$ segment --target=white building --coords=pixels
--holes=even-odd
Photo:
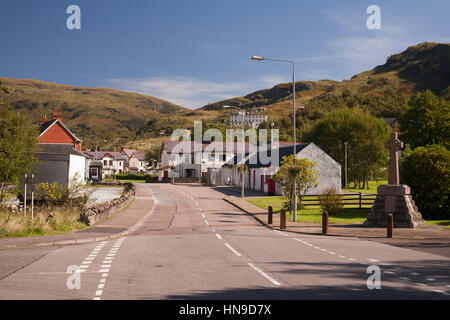
[[[273,181],[273,177],[280,167],[269,164],[262,164],[260,160],[261,158],[260,154],[247,155],[241,162],[235,157],[221,168],[221,175],[223,179],[230,179],[233,185],[241,186],[241,176],[237,168],[231,165],[245,163],[248,168],[244,175],[244,182],[245,188],[278,195],[282,194],[281,188]],[[302,143],[296,145],[296,154],[297,158],[305,158],[316,163],[314,170],[319,172],[318,185],[316,188],[309,190],[307,194],[321,194],[327,189],[333,187],[340,192],[341,188],[341,166],[333,159],[321,149],[313,143]],[[293,150],[293,146],[283,146],[278,149],[279,163],[281,165],[282,157],[291,155]],[[270,150],[267,152],[270,154]]]
[[[243,154],[248,153],[250,147],[249,143],[240,143],[236,142],[228,143],[224,142],[196,143],[193,141],[166,141],[162,144],[161,153],[161,161],[158,165],[158,178],[160,182],[164,178],[204,178],[214,184],[231,184],[230,176],[223,177],[221,168],[225,164],[230,161],[239,153]],[[282,146],[291,144],[287,142],[279,142]]]
[[[258,126],[263,122],[268,120],[267,115],[261,114],[251,113],[247,113],[243,111],[240,111],[230,116],[230,127],[245,127],[258,128]]]

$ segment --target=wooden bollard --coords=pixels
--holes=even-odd
[[[394,218],[392,214],[388,214],[387,217],[387,238],[393,238],[394,220]]]
[[[280,212],[280,229],[286,229],[286,211],[285,209],[281,209]]]
[[[268,206],[268,224],[272,224],[273,222],[273,210],[272,206]]]
[[[322,217],[322,234],[328,234],[328,223],[329,225],[328,218],[328,212],[324,211]]]

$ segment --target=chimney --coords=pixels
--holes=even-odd
[[[52,114],[52,120],[56,120],[57,119],[61,121],[62,121],[63,117],[62,113],[62,109],[54,109],[54,110]]]
[[[43,114],[41,119],[40,120],[40,125],[41,125],[46,122],[48,121],[47,118],[48,117],[44,114]]]

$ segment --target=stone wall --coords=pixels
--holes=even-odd
[[[125,194],[119,197],[101,204],[95,205],[91,207],[85,209],[80,215],[80,221],[83,222],[89,226],[91,226],[100,221],[106,218],[118,210],[126,206],[136,194],[136,186],[132,183],[125,183],[118,181],[112,181],[108,182],[102,182],[98,184],[105,185],[124,186],[125,190]]]

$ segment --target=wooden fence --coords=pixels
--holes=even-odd
[[[353,206],[358,206],[361,210],[361,208],[365,208],[373,206],[373,204],[376,198],[376,194],[349,193],[341,194],[342,198],[342,202],[344,207]],[[320,206],[318,195],[305,195],[302,200],[302,206]]]

